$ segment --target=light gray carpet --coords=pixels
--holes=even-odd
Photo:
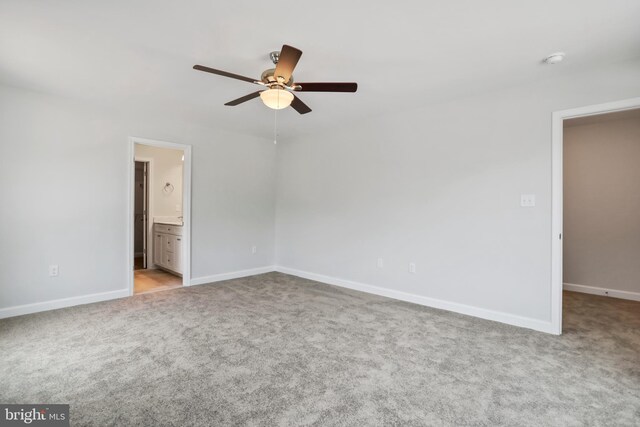
[[[351,426],[400,425],[547,426],[623,426],[640,425],[640,303],[569,293],[565,297],[565,334],[559,337],[342,289],[274,272],[249,278],[156,293],[8,319],[0,321],[0,403],[70,403],[72,425],[120,426],[305,425]]]

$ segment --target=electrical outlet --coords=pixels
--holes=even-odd
[[[252,246],[251,250],[252,254],[256,254],[257,252],[257,246],[253,245],[255,246]]]
[[[58,276],[59,272],[59,266],[57,265],[50,265],[49,268],[49,275],[50,277],[54,277]]]
[[[521,194],[521,207],[535,207],[536,203],[536,198],[534,194]]]
[[[377,267],[379,268],[383,268],[384,266],[384,262],[382,258],[378,258],[377,263]]]
[[[409,263],[409,272],[412,273],[416,273],[416,264],[412,262],[413,263]]]

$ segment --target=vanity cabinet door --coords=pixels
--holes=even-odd
[[[183,248],[182,241],[182,236],[174,236],[173,266],[173,270],[179,273],[182,273],[182,252]]]
[[[154,233],[154,246],[153,248],[154,254],[153,261],[155,265],[164,266],[163,257],[164,247],[165,235],[161,233]]]
[[[174,272],[180,274],[182,273],[182,252],[183,248],[182,227],[178,227],[156,224],[155,228],[153,244],[153,260],[155,265]]]
[[[163,254],[163,262],[162,266],[166,268],[171,270],[175,270],[174,265],[175,260],[174,259],[174,254],[170,252],[164,251]]]
[[[174,252],[175,240],[175,236],[171,235],[164,235],[163,244],[165,251],[173,253]]]

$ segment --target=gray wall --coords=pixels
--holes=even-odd
[[[590,124],[564,127],[564,264],[563,268],[564,282],[569,283],[632,292],[640,292],[640,115],[636,117]]]
[[[86,103],[0,85],[0,179],[2,183],[0,281],[0,308],[126,289],[128,276],[127,241],[129,152],[128,137],[133,136],[190,144],[193,148],[192,194],[192,278],[272,265],[274,254],[275,147],[271,140],[218,131],[165,117],[140,114],[127,116]],[[48,264],[59,264],[60,277],[48,278]],[[258,253],[252,256],[250,247],[258,245]]]
[[[610,65],[580,74],[540,81],[524,86],[489,92],[409,111],[394,111],[342,129],[335,129],[279,145],[276,259],[280,266],[545,322],[551,320],[551,112],[640,96],[639,61]],[[520,208],[520,194],[537,195],[537,207]],[[408,273],[408,262],[416,262],[417,273]],[[378,256],[386,261],[383,269],[376,266]]]

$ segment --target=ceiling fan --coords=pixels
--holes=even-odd
[[[235,106],[255,98],[260,97],[265,105],[273,109],[281,109],[291,106],[300,114],[305,114],[313,111],[292,92],[357,92],[357,83],[326,82],[320,83],[308,83],[294,82],[292,73],[302,54],[300,50],[288,45],[283,45],[280,52],[271,52],[270,57],[276,67],[264,71],[259,80],[200,65],[194,65],[194,69],[248,82],[259,85],[265,88],[226,103],[227,106]]]

